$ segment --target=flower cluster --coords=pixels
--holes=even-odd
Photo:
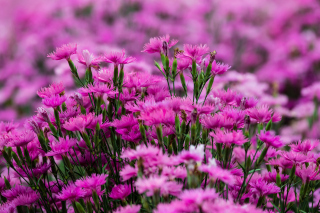
[[[163,78],[149,74],[145,69],[137,71],[134,67],[135,58],[126,55],[124,50],[117,52],[112,51],[96,58],[87,50],[78,53],[78,62],[86,66],[85,78],[81,78],[70,56],[77,53],[77,45],[66,44],[47,56],[55,60],[65,59],[60,63],[68,63],[70,72],[81,87],[71,94],[65,94],[63,83],[55,83],[38,91],[45,108],[39,107],[36,115],[26,121],[23,127],[13,124],[3,124],[0,135],[0,147],[3,159],[8,168],[0,177],[0,189],[1,199],[0,212],[40,212],[112,212],[123,213],[154,212],[160,213],[169,212],[261,212],[268,211],[284,213],[298,209],[302,212],[317,212],[320,204],[316,202],[318,189],[320,156],[316,151],[320,144],[318,140],[304,139],[289,145],[277,134],[282,116],[266,104],[232,89],[216,88],[216,78],[223,77],[231,67],[215,61],[216,51],[211,51],[207,45],[185,45],[183,50],[175,50],[174,59],[169,59],[170,48],[177,44],[178,40],[170,40],[169,36],[153,38],[144,46],[143,53],[159,53],[161,62],[154,63]],[[113,66],[105,67],[110,62]],[[185,76],[191,77],[187,82]],[[182,70],[186,63],[188,67]]]

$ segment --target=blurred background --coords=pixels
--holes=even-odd
[[[72,91],[75,87],[68,65],[60,61],[53,61],[45,56],[57,47],[67,43],[78,43],[78,50],[87,49],[97,55],[116,50],[125,49],[128,55],[136,57],[137,61],[132,69],[144,69],[150,72],[156,72],[152,62],[155,57],[158,61],[160,56],[141,53],[144,44],[148,42],[149,38],[169,34],[172,38],[180,40],[177,46],[182,49],[184,43],[195,44],[207,44],[211,50],[217,50],[217,60],[231,65],[233,69],[215,80],[214,88],[222,88],[228,86],[244,95],[257,98],[260,104],[267,104],[283,115],[281,134],[284,140],[289,142],[302,138],[316,138],[320,136],[317,127],[319,123],[317,118],[310,125],[310,118],[319,110],[313,99],[314,95],[320,94],[319,78],[320,64],[320,2],[316,0],[240,0],[109,0],[61,0],[54,1],[32,0],[0,0],[1,9],[0,18],[0,121],[21,121],[34,113],[41,100],[36,94],[37,90],[54,82],[63,82],[67,89]],[[76,63],[80,71],[84,72],[84,67]]]

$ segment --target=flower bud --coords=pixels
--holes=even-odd
[[[172,66],[172,74],[173,78],[175,78],[177,73],[177,61],[176,57],[173,61]]]
[[[215,76],[212,76],[209,81],[206,91],[206,95],[207,97],[210,92],[213,85],[214,80]]]
[[[186,82],[184,77],[183,72],[180,72],[180,78],[182,86],[186,95],[187,95],[187,89]]]
[[[196,123],[192,124],[191,129],[191,144],[194,145],[195,144],[196,134],[196,124],[194,124]]]
[[[17,153],[12,152],[12,156],[16,163],[19,167],[22,167],[21,161],[20,160],[16,154]]]
[[[168,45],[167,41],[163,41],[162,47],[162,51],[165,56],[168,57]]]
[[[83,138],[86,144],[90,151],[92,151],[92,144],[91,144],[89,136],[85,133],[83,133]]]
[[[185,150],[189,150],[189,147],[190,137],[187,133],[185,140],[185,145],[184,146]]]
[[[42,118],[45,122],[49,123],[50,121],[47,111],[42,107],[38,107],[37,110],[39,114],[40,114]]]

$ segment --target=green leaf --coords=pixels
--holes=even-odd
[[[274,207],[279,213],[281,212],[277,206],[273,203],[271,201],[271,203]]]
[[[257,171],[260,171],[262,169],[255,169],[254,171],[254,169],[248,172],[250,173],[247,174],[250,174]]]

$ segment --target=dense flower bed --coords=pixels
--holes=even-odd
[[[231,67],[216,60],[217,52],[204,45],[183,44],[183,49],[174,48],[178,41],[166,36],[151,38],[144,46],[141,54],[153,54],[158,57],[154,63],[159,75],[151,75],[147,69],[134,68],[136,58],[126,55],[125,50],[108,52],[96,56],[89,50],[78,50],[77,44],[65,44],[47,56],[69,66],[68,70],[74,81],[80,88],[72,92],[66,91],[63,83],[55,82],[37,92],[43,103],[34,116],[26,121],[22,127],[13,122],[2,123],[0,142],[2,156],[7,167],[1,174],[0,182],[1,203],[0,212],[100,212],[134,213],[141,212],[167,213],[172,212],[319,212],[319,155],[317,151],[320,141],[307,139],[290,144],[275,134],[281,125],[281,114],[271,108],[262,101],[233,90],[238,85],[231,80],[238,75],[228,71]],[[317,86],[304,89],[303,94],[317,102]],[[314,126],[318,116],[315,109],[309,120],[310,127]],[[80,76],[77,67],[78,62],[86,68],[85,74]],[[78,57],[77,63],[72,58],[76,53]],[[218,89],[222,82],[225,88]]]

